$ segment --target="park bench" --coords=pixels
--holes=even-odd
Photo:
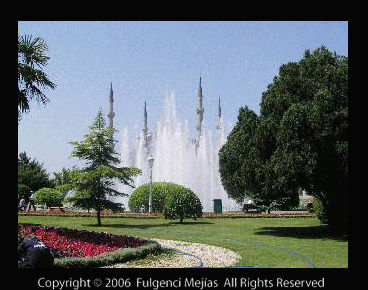
[[[59,208],[60,211],[64,211],[64,207],[62,206],[55,206],[57,207],[53,206],[55,207],[49,207],[50,212],[51,211],[54,210],[58,210]]]

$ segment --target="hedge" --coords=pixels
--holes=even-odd
[[[164,215],[165,219],[179,219],[181,223],[185,217],[192,217],[196,220],[197,218],[202,216],[202,206],[199,198],[189,189],[182,187],[181,189],[176,191],[172,193],[167,196],[164,211]]]
[[[36,205],[37,204],[46,204],[47,207],[54,206],[61,206],[64,198],[62,193],[59,191],[52,188],[42,188],[37,191],[36,191],[34,195]]]
[[[180,191],[185,187],[171,182],[154,182],[152,186],[153,208],[153,212],[158,213],[162,213],[164,209],[165,205],[165,201],[167,196],[168,195],[175,192]],[[149,212],[149,206],[150,184],[144,184],[135,189],[130,196],[128,205],[130,210],[133,212]]]
[[[149,241],[148,243],[142,246],[135,248],[126,248],[112,252],[106,252],[94,257],[72,258],[58,258],[54,260],[54,268],[85,268],[100,267],[107,266],[112,264],[126,262],[128,261],[142,258],[150,254],[154,254],[159,252],[161,248],[157,242],[153,241]]]

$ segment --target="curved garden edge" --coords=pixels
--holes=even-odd
[[[226,267],[236,265],[242,257],[232,250],[216,246],[205,244],[188,242],[173,240],[167,240],[152,238],[151,240],[159,243],[163,249],[168,249],[176,251],[175,255],[171,257],[162,257],[162,259],[150,261],[144,264],[144,266],[137,261],[130,261],[126,263],[120,263],[108,266],[110,268],[139,268],[143,267],[148,268],[176,268],[197,267],[201,266],[206,267]]]
[[[161,246],[155,241],[148,239],[139,239],[145,243],[143,244],[132,247],[131,245],[127,246],[129,243],[125,245],[121,245],[116,250],[103,252],[97,255],[80,257],[55,257],[53,267],[58,268],[88,268],[99,267],[142,258],[150,254],[156,254],[161,252]],[[57,228],[61,230],[69,230],[73,231],[73,229],[69,229],[60,227],[48,226],[50,227],[44,227],[38,224],[18,223],[18,242],[19,244],[19,235],[27,235],[27,233],[19,233],[19,228],[28,231],[35,233],[36,230],[53,230]],[[89,233],[99,234],[95,232],[75,230],[80,233],[91,232]],[[39,234],[38,238],[43,242],[42,233],[37,233]],[[60,250],[60,248],[51,245],[50,248]],[[62,243],[69,243],[69,240],[63,240]],[[137,239],[137,237],[125,236],[125,237]],[[112,239],[111,235],[106,237]],[[100,234],[110,234],[101,232]],[[116,237],[120,235],[112,235]],[[79,243],[77,247],[80,247]],[[48,244],[47,240],[45,243]],[[54,235],[53,239],[55,239]]]
[[[151,239],[157,242],[162,246],[168,247],[184,252],[192,254],[201,259],[203,263],[203,266],[210,267],[222,267],[231,266],[236,264],[240,261],[241,257],[239,254],[231,250],[222,247],[205,244],[180,241],[156,239]]]
[[[143,258],[148,255],[158,253],[160,250],[160,245],[156,242],[151,240],[146,244],[136,248],[123,248],[123,249],[111,252],[106,252],[94,257],[72,258],[61,258],[55,259],[54,263],[54,267],[59,268],[86,268],[101,267],[110,265]]]

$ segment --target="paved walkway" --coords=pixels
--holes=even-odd
[[[176,253],[172,255],[162,255],[162,258],[158,259],[147,260],[147,262],[143,263],[138,260],[109,266],[106,268],[180,268],[201,266],[202,265],[208,267],[222,267],[234,265],[241,259],[240,255],[230,250],[220,247],[197,243],[192,243],[180,241],[153,239],[159,243],[164,248],[170,248],[185,253]]]

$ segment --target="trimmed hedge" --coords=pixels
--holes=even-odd
[[[182,186],[174,183],[168,182],[154,182],[152,186],[153,188],[152,192],[153,202],[153,212],[158,213],[162,213],[164,209],[165,205],[165,201],[168,194],[183,190]],[[150,184],[144,184],[135,189],[130,196],[128,205],[130,210],[133,212],[149,212],[149,202],[150,188]]]
[[[167,219],[179,219],[181,223],[185,217],[192,217],[195,219],[202,216],[202,206],[200,200],[193,191],[181,185],[170,182],[155,182],[153,185],[152,195],[153,199],[153,212],[158,213],[163,213],[166,220]],[[144,184],[133,191],[129,199],[129,207],[132,212],[149,212],[149,206],[150,184]]]
[[[54,260],[54,267],[59,268],[85,268],[100,267],[107,266],[112,264],[125,262],[133,260],[142,258],[150,254],[159,253],[161,248],[157,242],[153,241],[149,241],[148,243],[142,246],[135,248],[126,248],[112,252],[106,252],[94,257],[72,258],[58,258]]]
[[[64,198],[63,194],[59,191],[55,189],[51,188],[42,188],[37,191],[36,191],[34,195],[36,205],[37,204],[46,204],[47,207],[54,206],[61,206]]]
[[[185,217],[192,217],[196,220],[197,218],[202,216],[202,206],[199,198],[189,189],[182,187],[181,189],[174,192],[167,196],[164,211],[164,215],[165,219],[179,219],[181,224]]]

